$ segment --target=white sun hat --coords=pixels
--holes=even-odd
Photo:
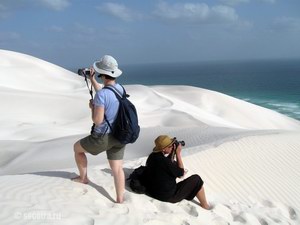
[[[122,71],[118,68],[118,64],[116,60],[116,59],[109,55],[105,55],[98,61],[94,62],[93,67],[97,73],[102,74],[108,75],[115,78],[119,77],[122,73]]]

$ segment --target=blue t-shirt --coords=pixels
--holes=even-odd
[[[101,89],[96,92],[94,99],[94,105],[100,107],[104,107],[104,109],[105,115],[110,124],[112,125],[116,118],[119,106],[119,101],[115,95],[114,92],[108,89]],[[97,126],[95,126],[94,131],[97,133],[108,133],[112,132],[104,118],[103,122]],[[121,85],[116,83],[113,87],[119,91],[119,92],[123,94],[123,89]]]

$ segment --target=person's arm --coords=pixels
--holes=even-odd
[[[183,161],[181,155],[181,149],[182,147],[180,143],[176,150],[176,157],[177,161],[175,162],[174,162],[169,158],[168,157],[164,158],[165,164],[166,167],[169,172],[175,177],[180,177],[184,175],[184,168]]]
[[[179,144],[176,150],[176,158],[177,164],[180,168],[184,169],[184,166],[183,161],[181,155],[182,146],[183,145]]]
[[[93,68],[91,68],[91,73],[90,78],[92,85],[97,92],[98,90],[102,89],[103,85],[97,82],[96,78],[95,77],[95,72]]]
[[[101,124],[103,122],[104,118],[104,107],[99,106],[95,106],[92,101],[91,99],[90,104],[90,106],[89,104],[91,111],[93,124],[94,122],[97,125]]]

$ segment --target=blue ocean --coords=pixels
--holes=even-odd
[[[123,84],[163,85],[189,85],[217,91],[279,112],[296,119],[300,121],[300,59],[298,60],[271,60],[249,61],[224,61],[181,63],[169,63],[138,65],[120,65],[124,75],[119,78],[117,81]]]

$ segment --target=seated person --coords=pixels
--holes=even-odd
[[[146,188],[147,195],[159,200],[174,203],[179,202],[184,199],[191,200],[196,196],[198,199],[202,208],[209,209],[209,206],[207,202],[203,185],[203,182],[200,176],[195,174],[180,182],[176,183],[176,178],[184,176],[184,167],[181,155],[182,144],[175,139],[177,138],[171,138],[166,135],[161,135],[155,139],[155,146],[152,152],[147,159],[143,182]],[[172,159],[176,156],[176,160]]]

